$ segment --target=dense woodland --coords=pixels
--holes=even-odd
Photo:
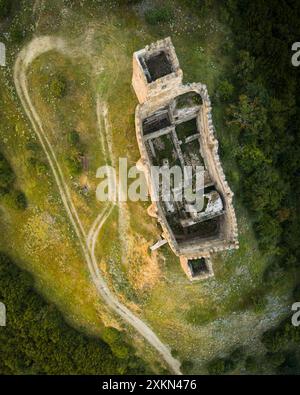
[[[228,71],[228,79],[220,85],[221,100],[226,103],[226,132],[236,134],[239,142],[238,146],[232,147],[230,155],[234,155],[240,172],[239,185],[232,180],[236,188],[236,192],[243,200],[250,213],[261,251],[268,256],[269,262],[262,279],[262,287],[269,292],[284,282],[287,277],[294,276],[295,288],[290,290],[291,302],[299,300],[300,266],[300,251],[299,247],[300,233],[299,211],[300,191],[300,77],[300,68],[293,67],[291,60],[293,53],[291,49],[293,43],[300,40],[300,3],[296,0],[287,1],[277,0],[228,0],[220,8],[220,16],[227,20],[230,25],[234,42],[235,69]],[[260,372],[264,365],[280,373],[300,373],[299,350],[300,330],[291,326],[290,316],[275,328],[263,334],[262,341],[267,351],[264,360],[258,360],[254,357],[245,358],[242,351],[235,352],[227,358],[213,361],[209,366],[211,373],[223,373],[230,371],[244,359],[245,366],[248,371]]]
[[[122,334],[113,328],[106,328],[103,335],[104,341],[97,338],[88,337],[72,328],[65,322],[62,315],[53,304],[48,303],[35,291],[32,277],[26,272],[21,270],[7,255],[0,253],[0,300],[6,304],[8,325],[0,331],[0,342],[1,346],[0,361],[0,374],[141,374],[147,371],[144,366],[144,362],[134,355],[133,349],[125,343]]]

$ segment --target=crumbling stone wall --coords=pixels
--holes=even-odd
[[[169,37],[162,40],[160,40],[147,46],[143,49],[134,53],[133,58],[133,73],[132,84],[140,103],[143,103],[148,100],[159,95],[163,95],[167,92],[172,90],[182,83],[182,78],[183,74],[178,61],[175,50],[170,38]],[[148,56],[154,55],[160,51],[165,51],[168,55],[168,57],[172,65],[173,72],[155,81],[148,83],[140,63],[139,58],[147,55]]]
[[[211,266],[210,254],[229,249],[238,248],[238,231],[235,213],[233,206],[233,194],[226,180],[218,152],[218,145],[212,120],[211,104],[206,85],[199,83],[182,84],[182,71],[179,66],[175,51],[170,39],[167,38],[149,46],[142,50],[135,53],[133,59],[133,78],[132,83],[140,103],[137,107],[135,119],[137,139],[141,155],[138,165],[144,172],[148,183],[150,196],[155,197],[151,180],[151,162],[146,149],[143,134],[142,121],[159,109],[169,105],[170,101],[183,94],[194,91],[200,94],[203,102],[197,117],[201,153],[208,171],[213,182],[223,198],[225,212],[221,221],[219,237],[209,237],[205,239],[182,242],[178,244],[166,219],[164,212],[158,203],[153,200],[148,212],[151,216],[155,215],[163,230],[163,235],[167,240],[174,253],[180,257],[181,264],[190,279],[191,276],[188,269],[187,260],[205,257]],[[177,71],[148,84],[138,59],[140,54],[151,53],[166,48],[172,55],[173,69]]]

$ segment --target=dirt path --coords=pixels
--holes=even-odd
[[[118,164],[112,149],[113,144],[111,138],[111,125],[109,121],[107,104],[102,102],[100,97],[98,94],[97,101],[97,109],[98,131],[99,135],[101,135],[101,143],[104,148],[104,154],[106,158],[106,161],[111,163],[114,168],[117,169]],[[119,211],[118,220],[118,232],[121,245],[122,255],[122,261],[123,263],[127,262],[129,247],[127,235],[129,234],[130,220],[130,216],[128,208],[126,202],[123,202],[118,199],[118,203],[117,201]],[[103,120],[103,124],[104,128],[101,127],[102,123],[101,120]]]
[[[33,39],[19,54],[16,60],[14,71],[14,81],[18,95],[25,112],[28,117],[44,151],[52,171],[62,200],[69,218],[77,236],[81,247],[84,258],[89,270],[92,280],[100,295],[110,308],[131,325],[158,351],[175,374],[181,374],[180,369],[180,362],[173,357],[168,347],[164,345],[150,328],[141,320],[137,317],[125,306],[118,301],[114,294],[110,291],[103,278],[100,272],[95,255],[95,247],[100,232],[111,212],[114,206],[113,204],[107,206],[97,219],[88,237],[86,234],[74,205],[68,188],[61,169],[52,146],[43,127],[41,119],[34,107],[30,98],[26,74],[28,68],[35,58],[46,52],[53,50],[61,52],[65,55],[71,54],[63,40],[55,37],[46,36]]]

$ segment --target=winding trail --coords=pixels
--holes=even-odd
[[[112,149],[111,132],[111,125],[109,121],[108,112],[108,108],[107,104],[102,102],[99,93],[97,96],[97,110],[98,132],[106,161],[106,162],[111,163],[114,168],[117,169],[117,161],[114,154]],[[130,221],[128,208],[125,201],[124,203],[118,199],[117,203],[119,211],[118,222],[118,232],[121,245],[122,255],[122,261],[126,262],[128,254],[129,247],[126,235],[128,235],[129,231]]]
[[[51,50],[55,50],[65,55],[71,55],[71,51],[68,48],[64,40],[60,38],[49,36],[36,37],[26,46],[22,50],[19,54],[16,60],[14,70],[14,80],[18,96],[25,112],[32,125],[47,158],[68,216],[79,241],[82,253],[90,273],[93,282],[99,294],[111,309],[133,327],[158,351],[175,374],[181,374],[180,369],[180,362],[173,357],[168,347],[162,343],[153,331],[140,319],[131,312],[127,307],[120,303],[114,294],[110,291],[99,270],[95,253],[95,247],[100,232],[116,204],[109,203],[99,215],[94,222],[88,236],[86,233],[71,198],[70,192],[57,159],[55,152],[48,138],[39,115],[35,109],[31,100],[28,89],[28,83],[26,75],[28,68],[35,58]]]

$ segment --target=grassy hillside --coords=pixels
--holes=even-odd
[[[131,87],[132,53],[155,40],[168,36],[173,40],[186,82],[198,81],[207,84],[213,103],[213,114],[225,172],[236,195],[235,204],[240,235],[240,250],[215,255],[213,262],[215,277],[203,282],[191,284],[182,271],[178,261],[167,245],[152,255],[148,249],[157,239],[161,231],[155,220],[147,216],[147,203],[131,203],[115,208],[100,234],[97,249],[99,267],[111,288],[125,304],[147,321],[163,341],[170,346],[189,372],[202,373],[207,371],[206,362],[230,352],[238,347],[244,347],[249,354],[265,353],[260,340],[261,334],[279,321],[289,309],[288,299],[293,278],[292,274],[274,290],[264,287],[262,276],[271,258],[260,250],[253,229],[253,224],[240,191],[240,184],[243,176],[232,152],[239,143],[238,136],[231,127],[226,127],[225,113],[226,105],[219,93],[228,94],[228,88],[224,82],[233,71],[236,46],[229,24],[217,2],[206,2],[194,8],[186,1],[166,1],[162,7],[158,1],[116,2],[54,0],[50,1],[23,1],[11,10],[10,18],[3,23],[1,39],[8,46],[8,67],[0,70],[0,110],[1,122],[0,129],[1,151],[7,157],[17,176],[17,186],[25,192],[29,207],[24,211],[15,210],[0,200],[0,216],[2,235],[0,248],[21,262],[35,277],[37,289],[58,306],[72,324],[84,331],[100,336],[106,324],[124,328],[122,323],[108,311],[97,295],[82,260],[79,247],[59,197],[50,169],[16,97],[12,79],[12,68],[19,49],[34,37],[47,35],[64,38],[67,51],[63,54],[53,51],[38,57],[30,67],[28,78],[32,100],[60,162],[75,205],[87,231],[104,205],[96,201],[95,194],[98,181],[96,175],[97,168],[106,162],[117,162],[119,157],[127,157],[133,165],[139,158],[134,126],[134,113],[137,100]],[[101,148],[100,132],[106,129],[111,150],[110,159]],[[158,356],[137,336],[139,352],[147,350],[146,358],[153,362]],[[107,119],[104,113],[97,120],[97,104],[108,106]],[[85,169],[78,158],[83,156],[89,165]],[[128,327],[129,336],[136,336]],[[82,188],[87,185],[88,193]]]

